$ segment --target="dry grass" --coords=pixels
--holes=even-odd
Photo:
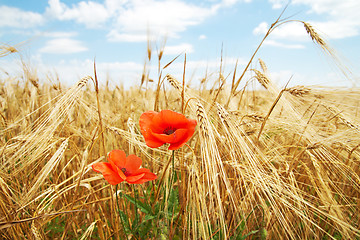
[[[139,130],[138,120],[142,112],[155,109],[170,109],[180,112],[198,121],[197,131],[187,145],[175,153],[174,171],[182,174],[173,185],[179,189],[179,214],[169,222],[157,221],[149,232],[159,229],[163,231],[159,236],[167,238],[178,237],[185,239],[235,239],[241,229],[243,235],[259,230],[248,238],[264,239],[265,229],[267,239],[352,239],[359,239],[360,209],[360,158],[359,109],[360,89],[324,89],[300,86],[292,88],[279,89],[266,74],[266,64],[261,61],[262,72],[254,69],[256,79],[266,88],[262,91],[254,91],[246,86],[242,89],[237,89],[244,74],[236,80],[235,71],[230,88],[210,89],[190,89],[170,75],[166,76],[167,84],[162,76],[160,62],[163,51],[159,50],[159,77],[155,91],[148,87],[148,78],[144,77],[140,86],[125,90],[120,87],[93,87],[96,78],[86,77],[69,89],[39,83],[36,76],[30,74],[22,81],[14,77],[0,80],[0,153],[0,236],[4,239],[105,239],[122,237],[123,232],[116,209],[115,189],[105,182],[100,175],[91,170],[91,164],[104,160],[104,150],[121,149],[130,154],[135,154],[142,158],[143,165],[166,180],[171,176],[165,169],[171,154],[165,148],[151,149],[146,146]],[[136,187],[142,200],[146,191],[155,191],[156,184],[149,183]],[[120,197],[119,206],[128,206],[125,212],[129,218],[134,216],[134,209],[126,203],[126,199]],[[305,25],[309,33],[318,44],[322,44],[310,25]],[[121,183],[119,192],[131,194],[132,189]],[[168,189],[159,195],[159,201],[168,197]],[[219,82],[223,85],[226,80],[219,74]],[[141,218],[145,220],[145,213],[139,212]],[[172,86],[161,90],[165,84]],[[25,73],[31,72],[24,66]]]

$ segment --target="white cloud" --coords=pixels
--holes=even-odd
[[[24,11],[17,8],[4,6],[0,6],[0,27],[6,27],[23,28],[27,28],[34,27],[40,25],[44,22],[43,16],[41,14],[33,12],[28,11]]]
[[[169,1],[147,0],[132,0],[118,7],[119,10],[116,19],[115,26],[108,36],[109,40],[116,41],[128,41],[130,39],[147,40],[149,31],[152,36],[166,36],[174,38],[178,37],[178,33],[185,31],[188,27],[200,24],[206,18],[216,13],[216,12],[220,5],[215,5],[209,8],[197,6],[193,4],[188,3],[177,0]]]
[[[209,80],[207,82],[210,86],[217,78],[218,80],[221,61],[220,57],[207,60],[192,60],[189,58],[187,58],[186,65],[186,71],[185,75],[187,84],[198,86],[201,79],[205,77]],[[229,57],[224,57],[223,60],[222,70],[225,77],[227,77],[227,82],[230,84],[233,72],[235,68],[236,62],[238,62],[238,75],[239,73],[247,63],[248,60]],[[183,59],[172,62],[165,70],[164,75],[168,73],[180,81],[183,77],[184,69],[184,64]],[[151,78],[156,79],[156,69],[153,69]]]
[[[188,65],[192,68],[195,68],[200,67],[205,69],[206,68],[210,70],[211,71],[217,71],[220,69],[221,59],[219,58],[214,58],[216,59],[211,59],[207,61],[206,60],[196,61],[188,61],[187,64]],[[237,61],[238,66],[247,64],[247,60],[230,57],[223,57],[222,62],[223,60],[223,70],[224,68],[224,67],[233,70],[233,69]]]
[[[86,51],[88,50],[80,41],[69,38],[59,38],[53,39],[48,41],[44,47],[39,50],[39,51],[43,53],[64,54],[68,54]]]
[[[343,38],[348,37],[355,36],[359,35],[360,27],[360,20],[359,16],[360,8],[360,1],[356,0],[336,1],[338,0],[318,0],[314,1],[310,0],[293,0],[293,4],[302,5],[306,5],[310,7],[310,13],[321,14],[327,15],[328,21],[318,22],[314,21],[313,24],[315,26],[321,31],[326,34],[330,38]]]
[[[218,4],[222,7],[230,7],[234,5],[239,2],[243,2],[248,3],[252,2],[252,0],[222,0],[220,4]]]
[[[40,53],[37,55],[32,55],[28,60],[29,67],[34,66],[40,80],[42,81],[47,79],[52,76],[58,76],[61,83],[70,86],[74,85],[82,78],[86,76],[93,76],[94,70],[94,60],[90,59],[78,60],[80,59],[60,60],[52,64],[47,62]],[[138,85],[140,82],[143,64],[130,61],[126,62],[104,62],[96,61],[97,76],[100,84],[104,85],[108,76],[117,85],[122,82],[127,87]],[[10,58],[0,58],[0,77],[7,78],[8,74],[13,77],[23,75],[23,68],[22,64],[18,59]],[[54,77],[52,80],[56,80]]]
[[[353,19],[358,17],[358,13],[360,10],[360,2],[357,0],[348,0],[344,1],[332,0],[293,0],[291,4],[302,5],[307,5],[311,8],[310,12],[313,12],[317,14],[327,14],[333,16],[342,17],[346,19]]]
[[[272,8],[275,9],[279,9],[284,7],[289,1],[287,0],[270,0],[268,1],[272,4]]]
[[[191,75],[196,72],[196,75],[204,77],[206,73],[213,74],[218,72],[220,68],[221,61],[220,57],[215,59],[205,60],[197,60],[199,61],[191,60],[187,60],[186,65],[186,70],[187,74]],[[233,71],[237,61],[238,68],[240,66],[244,66],[247,64],[247,60],[228,57],[224,57],[223,60],[223,65],[222,69],[225,73],[225,75]],[[173,75],[181,76],[183,72],[184,66],[182,61],[176,61],[167,67],[167,71]]]
[[[289,44],[277,41],[271,40],[265,40],[264,43],[264,45],[273,46],[282,48],[293,49],[301,49],[305,48],[305,46],[300,44]]]
[[[324,87],[333,87],[337,86],[342,87],[353,87],[353,82],[345,78],[339,74],[332,72],[326,72],[319,75],[311,73],[305,73],[302,71],[296,71],[292,70],[285,70],[270,72],[270,79],[276,83],[280,87],[284,87],[288,83],[288,87],[298,86],[299,85],[303,86]]]
[[[335,21],[319,22],[315,22],[311,23],[317,28],[315,29],[319,32],[320,36],[323,35],[327,38],[334,39],[340,39],[348,37],[358,36],[359,35],[360,27],[360,22],[350,21],[350,22],[343,20],[333,20]]]
[[[188,27],[197,25],[201,23],[207,18],[215,14],[220,8],[228,8],[239,2],[249,2],[252,0],[216,0],[209,6],[195,2],[189,2],[182,0],[173,0],[169,1],[163,0],[106,0],[102,3],[95,1],[84,0],[70,6],[58,0],[48,0],[49,5],[46,10],[45,15],[62,21],[67,20],[73,20],[84,25],[89,28],[106,27],[110,30],[107,36],[108,40],[113,41],[146,41],[150,32],[150,39],[155,39],[166,36],[172,38],[177,38],[181,32],[185,31]]]
[[[57,31],[53,32],[40,32],[37,34],[44,36],[44,37],[61,38],[68,38],[73,37],[78,35],[78,33],[76,32],[66,32]]]
[[[206,35],[200,35],[199,38],[199,40],[203,40],[207,38]]]
[[[348,0],[344,1],[334,0],[292,0],[291,4],[299,6],[300,5],[309,7],[309,11],[307,13],[310,17],[311,14],[322,15],[328,20],[324,21],[308,21],[319,33],[329,39],[337,39],[356,36],[360,35],[360,20],[359,16],[360,8],[360,1],[356,0]],[[292,23],[288,23],[279,28],[272,34],[279,38],[288,38],[304,40],[304,36],[301,24]],[[268,0],[273,6],[273,8],[284,7],[287,1],[279,0]],[[260,24],[254,31],[254,33],[264,33],[263,29],[260,29]]]
[[[269,28],[269,24],[265,22],[260,23],[253,31],[253,34],[256,35],[262,35],[267,33],[265,32],[267,32]]]
[[[120,33],[116,30],[112,30],[107,34],[107,38],[109,41],[118,42],[143,42],[147,41],[149,37],[150,37],[150,40],[154,40],[153,37],[147,35],[148,34],[143,34],[125,33]]]
[[[288,22],[276,28],[270,34],[270,38],[280,39],[303,41],[310,39],[307,35],[306,30],[303,25],[302,23],[296,22]],[[258,35],[265,35],[268,30],[269,26],[269,24],[265,22],[261,22],[253,31],[253,34]]]
[[[169,55],[179,54],[183,53],[183,52],[188,54],[193,52],[194,50],[192,45],[187,43],[185,43],[181,44],[172,46],[165,46],[164,50],[164,54]]]
[[[231,6],[238,2],[238,0],[222,0],[221,4],[224,6]]]
[[[140,83],[141,75],[143,67],[143,64],[130,61],[126,62],[104,62],[96,61],[96,67],[97,77],[101,85],[105,84],[108,77],[117,85],[123,83],[125,87],[136,86]],[[94,63],[93,59],[89,59],[81,60],[74,59],[72,60],[63,60],[54,67],[52,67],[46,64],[41,65],[45,73],[45,69],[54,69],[54,71],[58,73],[60,81],[72,85],[79,81],[82,77],[89,76],[87,75],[93,76],[94,68],[93,70]]]
[[[282,25],[276,28],[271,34],[271,36],[281,39],[295,40],[300,41],[298,40],[304,41],[310,39],[307,34],[306,30],[303,24],[298,22],[290,22]]]
[[[46,14],[51,17],[61,20],[74,20],[79,23],[84,24],[89,28],[95,28],[100,27],[108,20],[110,16],[109,11],[105,6],[99,3],[91,1],[82,1],[77,4],[72,6],[71,8],[66,5],[58,0],[49,0],[49,6],[46,10]]]

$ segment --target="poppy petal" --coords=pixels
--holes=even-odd
[[[145,142],[148,147],[155,148],[162,146],[165,142],[160,140],[157,138],[153,136],[153,133],[150,128],[149,130],[145,135],[143,132],[143,134],[145,141]]]
[[[190,137],[186,139],[185,139],[182,141],[177,142],[175,143],[171,143],[168,149],[169,150],[176,150],[180,148],[184,145],[185,145],[188,140]]]
[[[143,135],[147,146],[152,148],[156,148],[159,147],[165,143],[161,141],[160,141],[156,138],[152,136],[152,131],[154,130],[157,132],[163,132],[163,130],[158,128],[160,127],[153,124],[153,119],[158,113],[153,111],[149,111],[144,113],[140,116],[140,118],[139,123],[142,135]]]
[[[148,112],[144,112],[140,117],[139,123],[142,134],[144,135],[151,129],[154,131],[158,132],[162,132],[161,126],[153,122],[154,117],[158,116],[160,114],[154,111],[146,111]]]
[[[178,128],[183,128],[186,124],[186,118],[181,114],[174,112],[170,110],[162,110],[161,112],[154,116],[152,120],[152,124],[151,128],[153,132],[160,134],[164,133],[165,130],[171,128],[175,129]]]
[[[145,174],[142,179],[143,179],[148,181],[157,179],[157,175],[151,172],[145,172]]]
[[[125,174],[124,174],[122,170],[118,169],[118,174],[120,177],[121,178],[124,180],[128,179],[127,178]]]
[[[126,177],[122,171],[121,169],[125,167],[126,161],[126,155],[124,151],[118,150],[112,150],[108,155],[108,160],[112,166],[113,170],[117,172],[120,177],[124,180],[126,179]]]
[[[158,113],[153,111],[149,111],[142,114],[139,121],[141,132],[143,135],[147,146],[154,148],[159,147],[165,143],[169,143],[170,145],[169,150],[175,150],[183,146],[191,137],[194,133],[197,122],[196,120],[188,119],[182,114],[169,110],[163,110]]]
[[[132,174],[136,172],[140,167],[142,163],[142,162],[141,158],[136,156],[137,155],[129,155],[126,159],[125,170],[126,168],[127,173]]]
[[[163,134],[161,134],[153,133],[153,136],[157,138],[159,140],[168,143],[175,143],[181,141],[185,138],[187,137],[187,129],[178,129],[173,133],[169,135]]]
[[[109,163],[105,163],[101,162],[99,163],[95,163],[92,165],[92,169],[97,172],[101,172],[103,175],[105,179],[105,180],[109,182],[109,184],[114,185],[118,184],[124,180],[118,175],[116,171],[114,171],[111,164]]]
[[[144,174],[144,176],[135,183],[139,184],[149,181],[157,179],[157,175],[156,175],[149,170],[150,169],[144,168],[140,168],[134,175]]]
[[[163,145],[164,143],[165,142],[161,142],[157,140],[155,141],[151,139],[146,139],[145,141],[147,146],[153,148],[157,148]]]
[[[164,119],[162,117],[161,113],[159,113],[153,117],[152,121],[152,128],[151,128],[153,132],[159,133],[163,133],[166,128],[169,127],[169,123],[164,121]],[[157,128],[154,128],[153,126],[157,126]]]
[[[133,184],[137,183],[138,180],[142,178],[145,174],[146,173],[140,173],[142,174],[128,176],[126,180],[128,183]]]
[[[188,120],[184,115],[170,110],[162,110],[159,114],[161,119],[166,125],[174,127],[176,129],[180,128],[184,128],[187,124]]]
[[[190,138],[191,138],[195,131],[195,127],[194,129],[188,129],[187,134],[183,136],[185,137],[180,141],[171,143],[170,144],[170,145],[168,149],[171,150],[176,150],[183,146],[187,142],[188,142]]]
[[[119,169],[124,168],[124,167],[126,163],[126,155],[124,151],[118,150],[113,150],[108,154],[108,158],[109,162],[115,164]]]
[[[157,112],[153,111],[146,111],[148,112],[144,112],[140,117],[139,123],[144,126],[150,124],[154,116],[158,114]]]
[[[141,184],[152,180],[154,180],[158,177],[153,173],[149,172],[146,172],[144,176],[140,179],[137,181],[136,182],[137,184]]]
[[[197,121],[192,119],[188,119],[187,126],[186,128],[194,132],[195,132],[195,128],[197,125]]]

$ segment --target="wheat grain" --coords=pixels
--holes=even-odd
[[[296,87],[288,88],[284,91],[286,91],[295,96],[301,96],[308,95],[310,92],[310,88],[308,88],[304,86],[294,86]]]
[[[169,74],[166,75],[167,80],[174,88],[178,90],[182,90],[182,86],[181,86],[180,82],[179,82],[173,77]]]
[[[255,77],[262,86],[266,89],[268,89],[270,81],[268,77],[264,74],[260,72],[261,71],[254,69],[250,69],[256,73]]]
[[[205,110],[202,105],[199,102],[195,105],[197,105],[197,110],[196,112],[197,120],[199,124],[200,129],[202,130],[202,134],[207,134],[209,130],[206,119]]]
[[[345,118],[342,113],[338,110],[337,111],[334,107],[330,106],[326,106],[324,105],[325,108],[335,116],[333,117],[335,117],[342,121],[342,123],[343,123],[350,128],[354,129],[358,131],[360,130],[360,127],[354,124]]]
[[[259,58],[259,63],[264,74],[265,73],[266,74],[268,70],[268,69],[265,63],[262,59]]]
[[[35,179],[37,180],[32,184],[32,185],[31,189],[27,192],[26,197],[22,201],[26,202],[34,196],[38,190],[41,185],[42,185],[46,178],[51,172],[56,167],[63,156],[63,155],[65,151],[68,146],[68,139],[65,139],[61,144],[57,151],[54,154],[42,169],[39,173]]]
[[[3,45],[1,46],[0,47],[0,57],[4,57],[10,54],[18,52],[18,50],[13,46],[7,45]]]
[[[310,24],[306,22],[302,22],[305,28],[307,33],[308,33],[312,40],[318,44],[323,48],[327,48],[327,46],[325,42],[320,36],[314,29],[311,24]]]

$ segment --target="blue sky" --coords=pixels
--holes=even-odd
[[[223,48],[224,76],[231,75],[238,60],[238,73],[242,71],[270,25],[279,15],[288,1],[278,0],[208,0],[196,1],[174,0],[94,0],[90,1],[62,0],[0,0],[0,44],[15,45],[20,51],[20,55],[15,54],[0,58],[0,76],[6,76],[5,72],[12,74],[21,74],[20,57],[42,78],[51,77],[58,75],[61,81],[72,85],[82,77],[93,74],[93,61],[96,56],[98,78],[103,84],[108,77],[113,84],[138,85],[146,57],[147,42],[149,38],[153,54],[151,62],[147,63],[147,70],[150,74],[150,78],[156,78],[157,74],[156,52],[165,44],[164,56],[161,61],[162,67],[179,54],[186,52],[187,60],[186,77],[194,85],[207,74],[210,78],[217,78],[220,65],[221,52]],[[340,59],[352,72],[351,81],[344,77],[331,59],[325,56],[318,46],[312,43],[302,24],[298,22],[291,22],[283,25],[275,30],[263,45],[254,60],[252,68],[260,68],[257,59],[261,58],[267,65],[270,78],[282,86],[291,78],[291,85],[359,86],[360,44],[360,0],[292,0],[283,16],[308,22],[314,27],[336,52]],[[169,73],[178,77],[182,76],[184,53],[163,73]]]

